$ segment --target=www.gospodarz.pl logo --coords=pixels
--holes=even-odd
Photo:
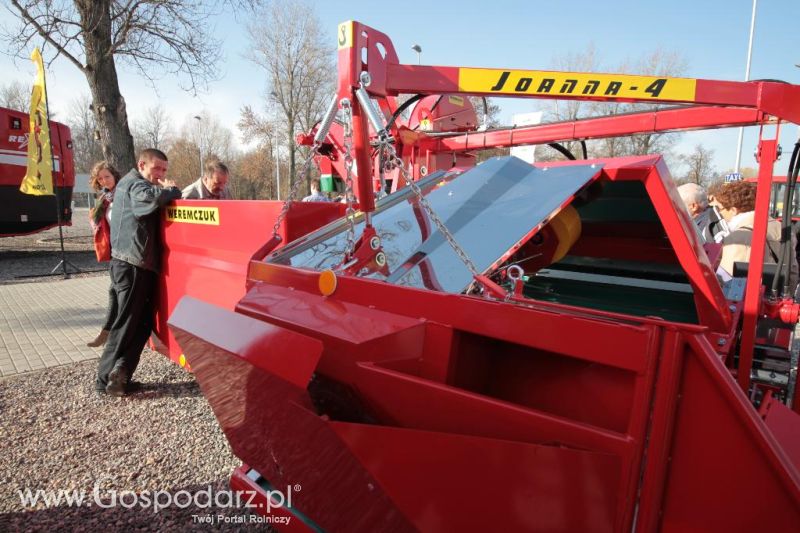
[[[266,491],[263,503],[256,501],[256,491],[246,491],[217,490],[211,485],[196,491],[181,490],[174,492],[164,490],[135,492],[130,490],[102,489],[103,482],[113,478],[104,477],[95,481],[92,492],[87,494],[85,490],[49,490],[25,488],[17,491],[23,506],[31,508],[47,508],[63,506],[74,507],[87,506],[107,509],[121,507],[128,509],[151,509],[154,514],[171,507],[183,509],[194,507],[200,509],[215,508],[219,509],[234,508],[256,510],[262,513],[270,514],[273,510],[292,507],[292,494],[301,490],[300,484],[288,485],[284,491],[278,489]]]

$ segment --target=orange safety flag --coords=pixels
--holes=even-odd
[[[30,113],[30,124],[28,144],[28,150],[27,171],[20,187],[22,193],[34,195],[53,195],[53,185],[51,145],[48,120],[45,84],[45,78],[42,57],[38,48],[35,48],[31,56],[32,60],[36,66],[37,72],[32,91]]]

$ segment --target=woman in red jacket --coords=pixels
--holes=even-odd
[[[110,260],[110,228],[109,224],[115,187],[121,176],[119,172],[111,165],[105,161],[100,161],[94,165],[90,175],[89,184],[96,194],[95,206],[89,212],[90,222],[94,236],[94,243],[97,259],[102,262]],[[116,315],[116,295],[113,290],[109,288],[109,300],[106,319],[100,332],[95,339],[86,344],[90,347],[98,347],[105,344],[112,324]]]

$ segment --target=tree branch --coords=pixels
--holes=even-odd
[[[46,30],[31,15],[28,10],[19,4],[18,0],[11,0],[12,5],[17,8],[24,20],[35,28],[37,33],[45,39],[45,41],[49,43],[55,47],[59,54],[61,54],[69,60],[80,70],[85,73],[85,67],[71,54],[60,44],[54,40]]]

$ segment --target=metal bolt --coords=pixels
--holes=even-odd
[[[364,87],[368,87],[370,85],[371,81],[371,77],[369,73],[365,71],[362,71],[360,75],[360,79],[361,83]]]
[[[373,250],[377,250],[380,246],[380,238],[377,236],[375,236],[370,239],[370,246]]]
[[[719,338],[717,341],[718,346],[724,346],[726,343],[727,342],[725,338]]]
[[[736,305],[731,305],[730,304],[729,309],[731,312],[735,312],[737,308]]]

